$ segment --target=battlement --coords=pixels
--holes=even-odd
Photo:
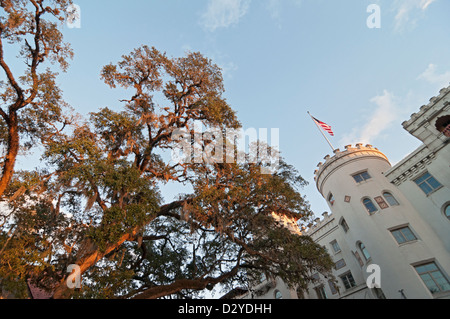
[[[303,226],[301,230],[305,235],[311,236],[319,231],[328,224],[334,220],[334,215],[327,212],[322,213],[322,218],[317,217],[317,218],[306,226],[307,227]]]
[[[428,104],[424,105],[421,106],[419,112],[415,113],[412,114],[409,120],[403,122],[402,125],[406,130],[415,122],[423,117],[423,115],[429,111],[431,109],[441,100],[448,94],[450,93],[450,86],[443,88],[440,90],[438,95],[433,97],[430,99]],[[445,103],[448,104],[449,102]]]
[[[328,155],[324,157],[325,162],[320,162],[317,167],[318,167],[313,174],[315,175],[314,179],[317,185],[318,190],[322,193],[321,190],[321,185],[327,176],[337,168],[350,161],[355,159],[359,159],[362,157],[376,157],[380,158],[384,160],[390,164],[388,158],[380,151],[375,147],[369,144],[364,145],[361,143],[359,143],[354,146],[350,145],[345,146],[345,150],[336,149],[333,156]]]

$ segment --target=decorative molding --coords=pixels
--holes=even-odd
[[[338,149],[334,150],[335,155],[331,158],[328,154],[325,158],[325,162],[320,162],[318,165],[318,169],[316,169],[314,173],[315,175],[314,179],[316,183],[317,188],[321,194],[322,192],[322,187],[328,176],[338,169],[342,166],[347,164],[352,161],[370,158],[376,158],[381,159],[385,161],[390,165],[388,158],[380,151],[376,148],[369,144],[363,146],[360,142],[353,147],[350,145],[345,146],[345,152]]]
[[[427,166],[431,164],[436,157],[434,153],[429,153],[428,155],[422,158],[413,165],[411,166],[407,169],[397,175],[396,176],[391,182],[397,186],[399,186],[404,182],[411,179],[412,178],[421,172],[426,169]]]

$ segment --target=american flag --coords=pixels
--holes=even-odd
[[[334,132],[332,130],[331,126],[330,126],[327,124],[319,120],[314,117],[313,116],[313,120],[322,128],[326,131],[332,136],[334,136]]]

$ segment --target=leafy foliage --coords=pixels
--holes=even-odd
[[[218,128],[222,131],[241,126],[234,111],[223,96],[224,90],[221,70],[201,53],[187,53],[185,57],[171,59],[154,48],[143,46],[126,55],[116,64],[108,64],[101,70],[101,78],[113,89],[119,87],[132,92],[132,98],[122,100],[123,106],[120,111],[104,108],[91,113],[86,120],[67,112],[53,72],[27,74],[22,80],[35,90],[33,100],[21,112],[17,127],[32,145],[38,140],[44,149],[42,160],[47,165],[45,170],[16,172],[5,189],[0,218],[0,288],[26,298],[28,285],[43,288],[57,298],[184,298],[199,297],[201,291],[222,284],[226,288],[249,283],[262,274],[280,278],[293,287],[305,288],[313,272],[329,272],[333,264],[325,250],[307,237],[286,228],[282,221],[286,219],[300,222],[308,222],[312,214],[300,191],[306,183],[293,167],[282,161],[273,174],[263,174],[264,161],[224,163],[217,162],[184,163],[167,160],[166,152],[176,148],[178,141],[172,138],[175,131],[182,129],[192,136],[199,135],[195,124],[200,121],[205,129]],[[23,58],[33,61],[32,50],[27,52],[27,44],[22,35],[36,20],[23,1],[1,1],[2,8],[8,15],[0,20],[2,37],[13,42],[24,41]],[[42,25],[39,40],[47,50],[49,61],[58,62],[63,70],[69,53],[55,24],[49,22]],[[163,203],[158,185],[170,182],[193,189],[170,203]],[[67,267],[71,264],[79,264],[83,278],[83,287],[74,291],[66,287]],[[2,84],[4,104],[15,102],[21,95],[11,80]],[[43,7],[40,0],[37,7],[56,16],[69,2],[55,0],[53,7]],[[9,121],[0,122],[0,136],[8,152]],[[205,139],[199,147],[203,150],[215,142]]]

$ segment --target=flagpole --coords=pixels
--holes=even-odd
[[[308,110],[307,114],[308,113],[313,121],[316,125],[319,130],[325,139],[327,141],[333,152],[335,151],[335,149],[329,140],[326,136],[323,131],[319,126],[312,116]]]

